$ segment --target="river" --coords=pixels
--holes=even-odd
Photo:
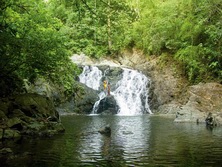
[[[25,139],[11,147],[15,153],[14,157],[9,158],[7,162],[1,162],[1,165],[8,167],[58,167],[99,166],[109,167],[148,166],[182,166],[186,167],[211,166],[221,166],[222,162],[222,128],[218,127],[208,130],[204,124],[184,123],[174,123],[172,118],[169,118],[145,114],[134,116],[120,116],[116,115],[110,116],[104,116],[100,115],[94,116],[62,116],[62,121],[66,129],[66,133],[49,138]],[[110,137],[98,133],[98,130],[109,124],[112,132]]]

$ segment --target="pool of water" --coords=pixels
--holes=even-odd
[[[179,123],[174,123],[173,119],[164,117],[145,115],[139,116],[63,116],[62,121],[66,129],[65,133],[52,138],[24,139],[19,144],[14,144],[12,148],[16,154],[5,162],[1,162],[4,166],[13,167],[65,167],[94,166],[122,167],[129,166],[181,166],[188,167],[209,166],[221,166],[222,162],[222,127],[217,127],[213,129],[207,129],[205,124]],[[102,135],[97,131],[109,124],[112,131],[111,137]]]

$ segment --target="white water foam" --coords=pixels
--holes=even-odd
[[[81,83],[82,83],[91,88],[95,90],[99,90],[100,85],[100,81],[102,77],[102,71],[100,71],[97,67],[93,66],[84,66],[83,71],[80,75],[79,78]]]
[[[115,88],[115,90],[111,91],[111,95],[113,95],[120,109],[118,115],[137,115],[145,113],[152,113],[150,109],[149,110],[148,97],[148,85],[150,81],[145,75],[135,70],[134,70],[123,68],[123,75],[122,79],[117,82]],[[89,87],[95,90],[99,90],[100,84],[102,83],[101,80],[104,74],[96,67],[92,66],[85,66],[82,73],[79,77],[80,78],[80,82],[85,84]],[[94,105],[92,112],[92,114],[96,114],[97,109],[99,104],[102,99],[106,97],[105,93],[103,91],[99,93],[99,99]]]
[[[119,115],[136,115],[146,113],[151,113],[148,103],[148,90],[147,86],[150,81],[145,75],[135,70],[126,69],[122,69],[124,70],[122,79],[117,83],[117,88],[114,92],[114,96],[120,108]]]

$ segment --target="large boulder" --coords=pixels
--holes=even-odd
[[[78,90],[78,92],[76,92],[74,99],[74,109],[73,111],[80,114],[87,114],[91,113],[91,112],[96,101],[99,100],[98,93],[97,91],[92,89],[81,83],[78,84],[81,85],[81,89]]]
[[[29,94],[23,94],[14,96],[7,99],[0,99],[0,106],[3,106],[2,111],[0,111],[0,140],[17,138],[25,134],[37,136],[44,134],[46,136],[50,136],[64,131],[64,128],[60,121],[59,115],[50,99],[46,97],[41,95],[28,93]]]
[[[30,93],[37,94],[48,97],[50,99],[51,99],[56,106],[67,101],[69,97],[65,95],[65,89],[63,87],[51,82],[46,80],[47,79],[41,78],[37,78],[32,84],[26,79],[23,80],[24,84],[23,84],[24,86],[23,87],[26,93]]]
[[[113,114],[117,114],[119,109],[119,108],[114,97],[111,95],[109,96],[107,96],[101,100],[98,106],[97,113],[98,114],[103,114],[107,115],[108,113],[108,115]]]

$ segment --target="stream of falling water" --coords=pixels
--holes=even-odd
[[[151,110],[149,108],[148,99],[148,95],[149,91],[148,86],[150,82],[150,79],[140,72],[131,69],[123,68],[122,78],[115,84],[115,88],[111,91],[111,95],[113,95],[119,107],[119,111],[118,114],[121,115],[137,115],[145,113],[151,113]],[[84,66],[82,74],[78,77],[80,78],[80,82],[84,84],[93,89],[98,90],[102,82],[101,80],[103,75],[102,71],[100,71],[98,67],[88,66]],[[95,104],[92,111],[92,114],[96,114],[96,111],[101,100],[106,97],[106,96],[102,90],[99,94],[99,99]]]

